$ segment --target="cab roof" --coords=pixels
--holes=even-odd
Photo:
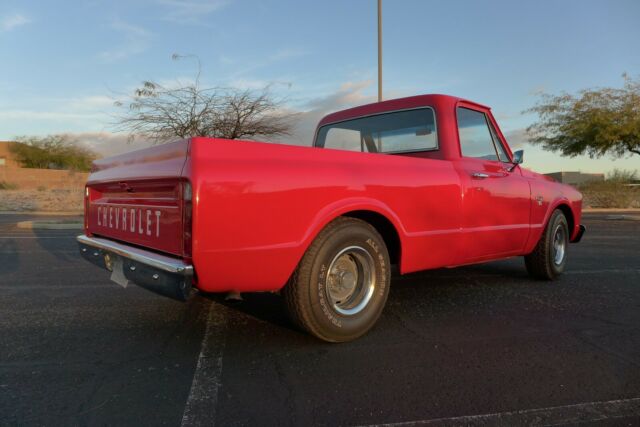
[[[433,107],[437,109],[449,107],[454,108],[458,103],[462,102],[475,105],[485,109],[491,109],[484,105],[461,98],[453,96],[440,94],[424,94],[415,96],[394,99],[368,104],[347,109],[326,115],[319,123],[318,127],[331,123],[339,122],[365,116],[406,109],[425,107]]]

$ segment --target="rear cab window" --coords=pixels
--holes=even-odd
[[[467,108],[458,106],[457,111],[458,129],[460,144],[461,155],[464,157],[475,158],[486,160],[506,162],[510,162],[509,156],[501,142],[493,125],[485,113]]]
[[[375,153],[398,154],[425,151],[434,151],[438,149],[437,131],[434,110],[428,106],[423,108],[385,113],[348,120],[323,126],[318,131],[315,146],[320,147],[343,150]]]

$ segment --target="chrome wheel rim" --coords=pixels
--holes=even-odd
[[[554,234],[553,241],[553,257],[555,265],[559,265],[563,262],[566,252],[566,244],[567,246],[566,237],[566,233],[564,228],[561,224],[556,227]]]
[[[373,295],[376,283],[375,264],[373,256],[365,249],[359,246],[350,246],[343,249],[336,254],[329,265],[325,289],[329,301],[332,307],[336,312],[346,316],[354,315],[360,312],[367,306]]]

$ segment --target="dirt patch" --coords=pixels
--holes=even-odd
[[[27,190],[0,190],[0,211],[14,211],[18,212],[41,211],[48,211],[52,212],[65,211],[83,211],[83,188],[76,188],[74,189]]]

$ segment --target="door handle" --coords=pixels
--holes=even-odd
[[[479,172],[475,172],[471,174],[472,177],[476,179],[485,179],[489,177],[489,175],[485,173]]]

